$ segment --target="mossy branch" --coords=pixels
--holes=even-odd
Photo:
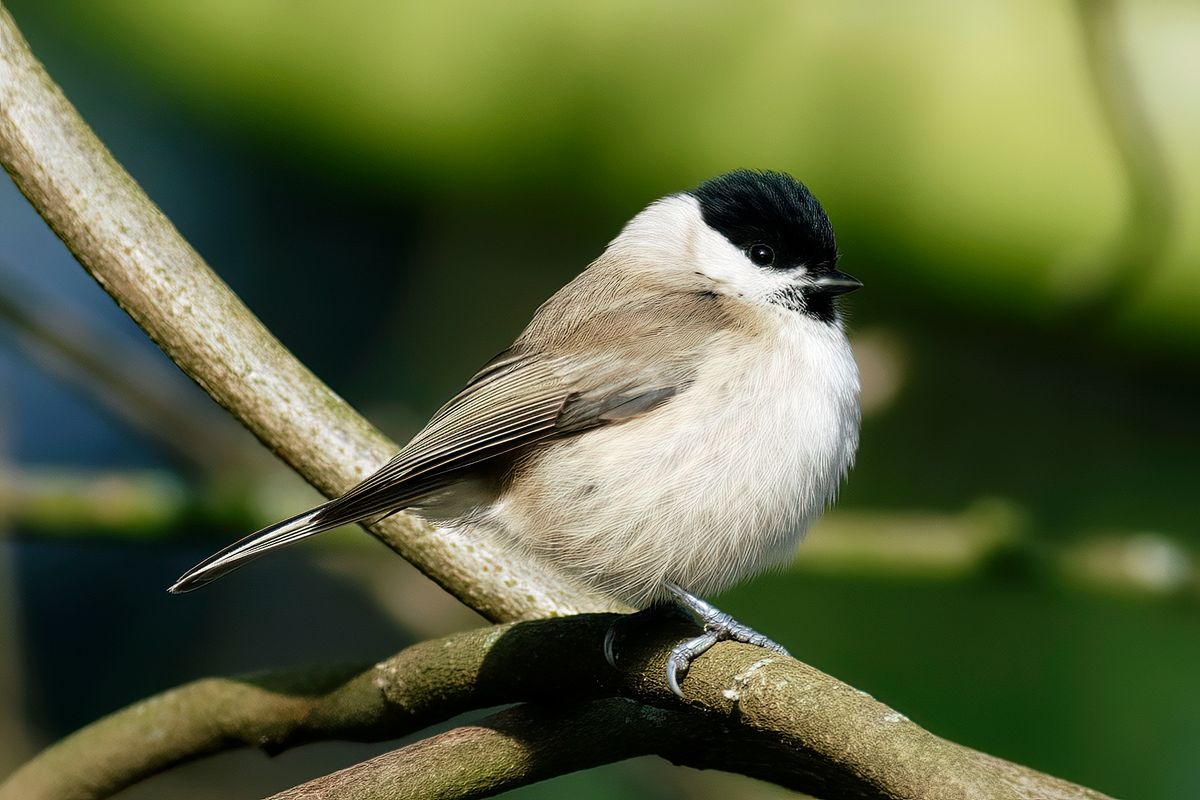
[[[722,643],[695,664],[683,684],[688,701],[680,702],[666,686],[664,665],[670,648],[685,631],[646,614],[626,619],[617,644],[620,670],[614,670],[602,659],[602,640],[615,615],[599,614],[493,626],[419,644],[367,669],[294,671],[198,681],[135,704],[85,728],[45,751],[0,786],[0,800],[96,800],[179,763],[232,748],[257,747],[271,754],[320,739],[377,741],[397,738],[466,711],[515,702],[532,704],[433,738],[289,792],[279,797],[475,797],[570,771],[638,755],[657,754],[678,764],[739,772],[827,798],[960,798],[964,800],[1068,798],[1100,800],[1102,795],[941,739],[877,700],[805,664],[746,645]]]

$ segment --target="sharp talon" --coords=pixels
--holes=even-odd
[[[607,629],[603,644],[603,650],[605,658],[609,665],[615,669],[617,668],[615,649],[616,629],[616,621]]]
[[[708,650],[719,641],[719,635],[707,630],[704,634],[676,645],[671,652],[666,668],[668,685],[674,694],[684,700],[684,696],[678,683],[680,675],[686,675],[694,659]]]
[[[680,606],[704,627],[704,635],[682,642],[673,649],[667,663],[667,682],[672,691],[679,697],[684,698],[678,684],[679,676],[686,674],[693,660],[719,641],[731,640],[757,646],[785,656],[791,656],[786,649],[758,632],[736,621],[729,615],[674,584],[668,583],[664,586],[677,600]]]
[[[668,661],[667,670],[667,683],[672,692],[681,699],[685,699],[678,682],[677,675],[679,667],[675,663],[673,658]]]

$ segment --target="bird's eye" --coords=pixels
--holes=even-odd
[[[757,266],[764,267],[772,265],[775,259],[775,252],[769,245],[758,243],[748,247],[747,253],[750,260]]]

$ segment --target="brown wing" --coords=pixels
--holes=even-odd
[[[433,417],[429,424],[385,466],[341,497],[327,503],[313,522],[336,525],[403,508],[454,481],[466,468],[555,436],[577,433],[601,425],[615,423],[649,411],[668,400],[683,388],[681,380],[666,375],[608,379],[596,373],[602,365],[573,362],[569,359],[525,356],[514,358],[500,368],[490,367]]]
[[[415,500],[440,488],[465,468],[550,436],[571,390],[551,362],[530,357],[516,358],[501,366],[489,365],[434,416],[429,423],[394,457],[377,472],[323,508],[317,518],[323,523],[339,524],[406,507]]]
[[[517,343],[485,365],[458,395],[448,402],[396,457],[361,484],[325,506],[315,518],[322,524],[340,524],[405,507],[451,482],[467,468],[544,440],[618,422],[652,411],[687,387],[705,350],[716,335],[735,326],[716,297],[676,292],[646,292],[634,303],[625,294],[611,292],[612,280],[591,268],[543,305]]]

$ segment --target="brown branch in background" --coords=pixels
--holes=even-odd
[[[1080,798],[1098,800],[1102,795],[941,739],[873,698],[797,661],[741,644],[720,644],[695,664],[683,684],[689,702],[678,701],[666,686],[664,663],[683,630],[644,615],[626,620],[617,643],[620,672],[603,661],[601,643],[614,615],[586,615],[479,629],[414,646],[364,671],[295,671],[231,679],[202,680],[145,700],[88,726],[45,751],[0,786],[0,800],[97,800],[178,763],[237,747],[259,747],[270,753],[329,738],[375,741],[394,739],[469,710],[522,701],[551,703],[568,711],[552,712],[531,708],[443,735],[341,773],[289,797],[475,797],[562,772],[642,754],[658,754],[678,763],[736,771],[828,798]],[[417,791],[433,785],[458,786],[459,794]],[[416,773],[406,772],[415,756],[432,758]],[[553,737],[531,725],[538,720],[555,725]],[[349,781],[358,788],[355,793],[329,794]],[[562,746],[595,751],[564,757]],[[561,727],[571,720],[587,724],[579,729]],[[624,698],[616,703],[588,704],[608,698]],[[483,744],[496,744],[497,750],[481,753]]]
[[[21,643],[20,596],[15,548],[0,546],[0,643],[6,643],[0,650],[0,709],[19,709],[25,701],[26,691],[25,667],[27,662]],[[35,751],[17,714],[0,714],[0,742],[5,743],[0,753],[0,773],[6,773],[15,768]],[[9,470],[11,461],[11,433],[16,429],[13,423],[16,415],[10,394],[0,392],[0,475]],[[9,534],[11,521],[0,501],[0,538]],[[0,363],[0,384],[4,384],[5,372],[4,365]]]
[[[1128,203],[1125,216],[1102,266],[1107,274],[1100,290],[1086,297],[1078,310],[1081,315],[1105,318],[1127,306],[1151,281],[1154,271],[1163,266],[1176,216],[1176,204],[1168,168],[1127,54],[1122,44],[1117,0],[1074,0],[1087,68],[1103,120],[1125,179]]]
[[[0,7],[0,160],[18,187],[85,268],[186,374],[281,458],[327,496],[341,494],[383,464],[398,448],[304,367],[233,294],[104,147],[33,56],[7,11]],[[586,592],[536,564],[516,558],[481,539],[438,531],[410,516],[398,514],[371,528],[385,543],[479,613],[494,621],[612,609],[613,603]]]
[[[1073,588],[1164,597],[1200,597],[1200,575],[1193,550],[1179,538],[1140,530],[1082,534],[1051,542],[1037,540],[1028,532],[1020,508],[993,498],[975,503],[960,513],[832,510],[825,514],[790,566],[794,572],[826,575],[903,576],[911,580],[966,581],[1001,572],[1007,582],[1025,584],[1048,581]],[[10,520],[26,537],[87,537],[148,540],[175,537],[185,526],[203,523],[202,527],[262,527],[312,499],[304,486],[283,494],[269,481],[249,476],[239,480],[236,492],[222,485],[190,486],[165,471],[100,471],[0,466],[0,519]],[[355,549],[367,543],[354,538],[328,540],[325,551]],[[403,579],[390,571],[387,580]]]
[[[250,456],[248,438],[239,434],[230,419],[208,404],[201,401],[169,363],[140,351],[99,325],[72,306],[13,279],[12,270],[0,264],[0,327],[8,328],[26,353],[50,374],[83,391],[136,430],[144,431],[175,454],[184,463],[212,474],[243,466]]]
[[[22,468],[0,465],[0,518],[20,528],[21,533],[80,538],[81,530],[89,537],[140,539],[178,535],[181,525],[190,519],[200,505],[199,498],[190,496],[186,486],[173,475],[160,471],[80,473],[52,468]]]

